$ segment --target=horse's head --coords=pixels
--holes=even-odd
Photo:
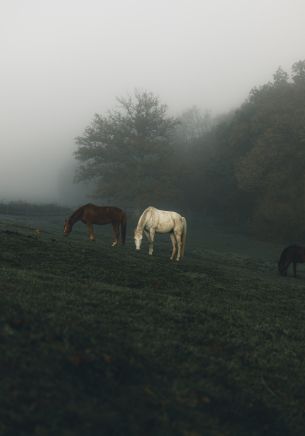
[[[64,235],[66,236],[71,232],[72,228],[72,227],[68,220],[66,219],[65,218],[64,227]]]
[[[143,236],[142,232],[136,229],[135,230],[134,234],[134,238],[136,249],[136,250],[140,250]]]

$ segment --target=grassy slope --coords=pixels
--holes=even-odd
[[[110,248],[110,229],[102,230],[95,244],[85,240],[84,227],[79,226],[69,238],[63,238],[55,223],[45,223],[46,232],[38,239],[28,227],[12,222],[0,226],[0,346],[1,356],[0,435],[7,435],[145,435],[291,435],[303,434],[305,405],[305,370],[304,277],[283,279],[277,276],[272,250],[278,255],[278,247],[264,246],[266,256],[248,256],[243,252],[244,241],[239,244],[235,254],[230,254],[237,236],[222,242],[215,234],[216,248],[210,232],[202,247],[190,232],[188,255],[180,265],[168,261],[169,244],[166,240],[158,242],[154,258],[148,258],[146,248],[139,254],[135,253],[130,240],[126,247]]]

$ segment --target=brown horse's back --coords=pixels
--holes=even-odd
[[[98,206],[90,203],[82,206],[82,215],[81,220],[86,223],[97,224],[121,223],[124,216],[126,216],[125,212],[121,209],[117,207],[107,206]]]

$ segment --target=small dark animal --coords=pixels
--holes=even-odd
[[[293,264],[293,269],[294,277],[296,277],[296,264],[299,263],[305,263],[305,247],[300,245],[292,245],[287,247],[282,251],[278,264],[279,273],[283,276],[287,276],[287,270],[291,263]]]
[[[122,244],[125,244],[127,219],[126,214],[122,209],[116,207],[104,206],[98,206],[91,204],[87,204],[74,211],[70,218],[65,220],[64,227],[64,234],[67,236],[72,230],[73,225],[78,221],[80,221],[87,225],[89,240],[95,240],[95,236],[93,230],[93,225],[95,224],[99,225],[112,224],[113,229],[114,239],[112,246],[114,246],[118,244],[120,237]]]

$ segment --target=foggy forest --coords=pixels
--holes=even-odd
[[[118,99],[119,108],[105,115],[96,115],[82,136],[77,137],[78,148],[75,155],[80,164],[76,176],[78,181],[87,180],[94,181],[94,195],[107,203],[122,204],[126,207],[140,209],[146,207],[151,203],[165,207],[177,208],[210,217],[218,221],[237,224],[263,238],[273,237],[284,240],[290,235],[291,239],[304,239],[304,212],[305,181],[303,171],[305,101],[305,61],[296,61],[288,73],[279,68],[268,83],[258,88],[253,88],[245,102],[236,110],[215,119],[208,113],[202,114],[195,106],[176,119],[167,115],[167,107],[151,93],[138,91],[127,99]]]
[[[214,118],[209,112],[203,112],[194,106],[175,118],[169,115],[168,107],[153,92],[137,90],[128,97],[118,97],[116,108],[103,114],[96,114],[81,136],[75,137],[76,150],[71,157],[71,163],[75,158],[78,163],[70,174],[76,186],[80,184],[80,191],[84,199],[102,204],[119,204],[131,210],[138,211],[152,204],[165,208],[175,208],[212,219],[222,224],[238,225],[242,231],[249,232],[262,239],[284,240],[288,238],[297,240],[305,237],[303,224],[305,187],[303,171],[304,134],[305,60],[295,61],[288,73],[280,67],[274,72],[272,79],[260,87],[254,87],[240,107]],[[16,209],[19,202],[4,202],[1,210]]]

